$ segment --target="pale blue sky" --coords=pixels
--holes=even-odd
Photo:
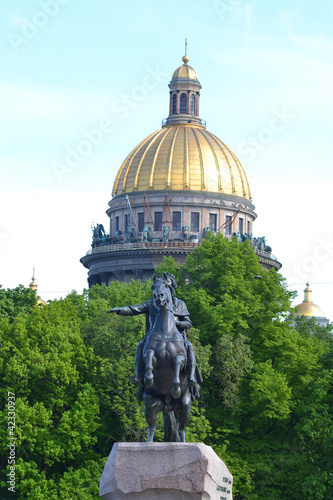
[[[161,120],[168,115],[168,83],[184,52],[184,38],[188,37],[188,54],[201,82],[201,117],[207,120],[207,128],[230,146],[239,157],[248,175],[258,216],[255,226],[256,236],[266,235],[292,287],[302,293],[308,272],[314,293],[313,298],[333,320],[333,231],[331,219],[332,164],[333,2],[241,0],[199,1],[145,1],[13,0],[1,6],[0,37],[0,116],[1,208],[0,227],[1,283],[6,287],[29,283],[35,265],[40,294],[46,299],[63,295],[74,287],[80,292],[86,284],[86,271],[78,261],[91,244],[91,221],[107,224],[106,209],[115,175],[122,161],[137,143],[161,126]],[[66,155],[104,122],[110,126],[86,155],[61,174],[55,165],[66,164]]]

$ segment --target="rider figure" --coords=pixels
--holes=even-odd
[[[173,311],[174,313],[176,326],[183,337],[187,353],[187,371],[189,375],[189,385],[191,388],[191,392],[194,399],[199,395],[198,390],[198,386],[202,381],[201,373],[196,365],[195,352],[192,344],[187,340],[186,335],[192,324],[185,302],[176,298],[175,291],[177,284],[175,277],[170,273],[165,273],[168,279],[167,283],[172,293]],[[137,385],[142,387],[143,383],[145,368],[143,357],[143,351],[146,339],[155,322],[157,311],[157,307],[153,298],[138,305],[129,305],[124,307],[111,309],[107,312],[114,312],[119,315],[124,316],[132,316],[146,313],[146,336],[137,344],[135,361],[136,365],[136,376],[131,380]],[[157,276],[154,274],[154,282]]]

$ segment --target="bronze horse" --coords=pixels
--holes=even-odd
[[[189,378],[186,372],[186,347],[182,336],[177,329],[172,306],[172,296],[166,275],[161,278],[157,278],[152,285],[154,301],[157,307],[157,315],[152,329],[148,332],[143,351],[143,358],[145,365],[144,388],[143,397],[145,408],[145,417],[148,424],[148,442],[152,442],[156,428],[157,415],[161,410],[164,414],[164,441],[178,441],[185,442],[186,426],[190,418],[191,400],[191,395],[189,387]]]

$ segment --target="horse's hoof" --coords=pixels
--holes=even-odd
[[[181,390],[179,386],[173,387],[172,386],[171,394],[174,399],[179,399],[179,398],[181,395]]]

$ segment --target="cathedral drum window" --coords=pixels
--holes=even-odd
[[[199,230],[199,222],[200,216],[199,212],[191,212],[191,231],[194,232],[198,232]]]
[[[162,229],[162,212],[155,212],[154,215],[155,221],[154,219],[155,230],[157,231],[161,231]]]
[[[232,230],[232,216],[230,215],[226,215],[226,222],[225,226],[226,228],[226,232],[225,234],[231,235],[233,231]]]
[[[217,228],[217,214],[211,214],[213,213],[209,214],[209,228],[212,232],[216,232]]]
[[[143,212],[139,212],[138,215],[138,228],[139,232],[142,232],[144,228],[144,214]]]
[[[183,92],[180,96],[180,113],[182,114],[186,114],[187,112],[187,95],[184,93]]]
[[[172,114],[176,114],[177,112],[177,95],[175,94],[173,94],[172,99]]]
[[[244,234],[244,222],[243,218],[239,218],[238,227],[239,232],[241,235]]]
[[[179,211],[174,211],[173,214],[173,230],[176,231],[181,231],[181,212]]]
[[[194,94],[191,94],[190,101],[190,113],[195,115],[196,113],[195,111],[196,99]]]

